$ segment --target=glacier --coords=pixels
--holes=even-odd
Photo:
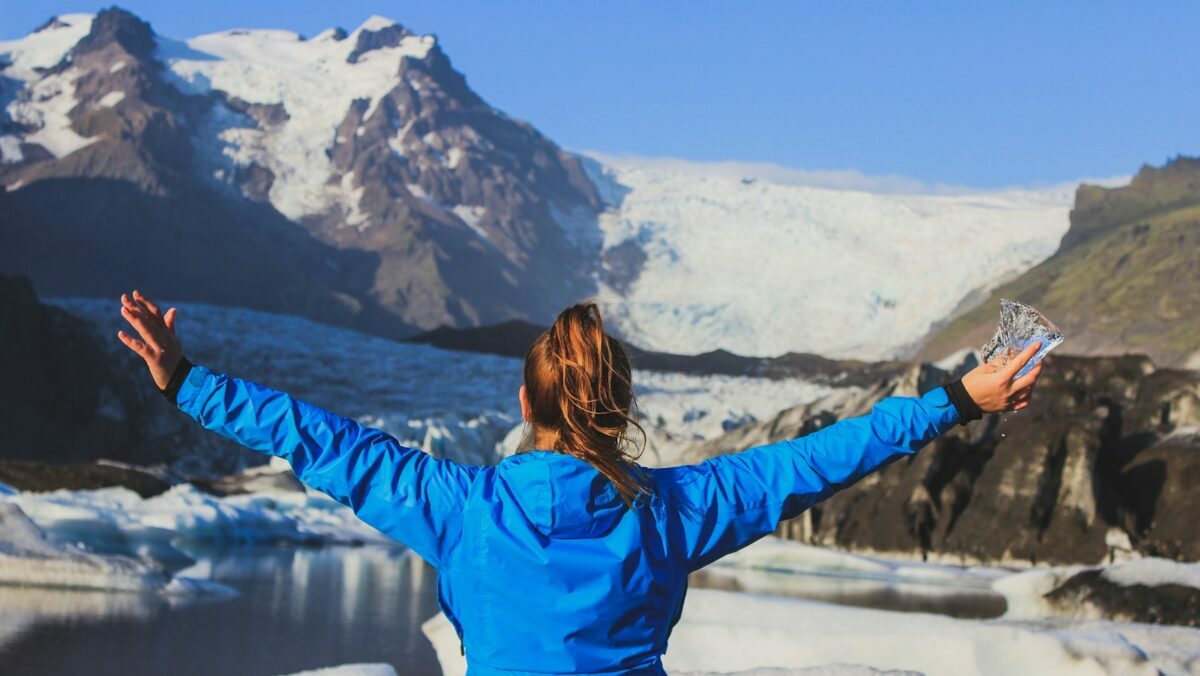
[[[515,449],[523,427],[517,396],[523,375],[520,359],[439,349],[423,344],[401,343],[295,317],[220,306],[186,303],[177,305],[180,336],[191,361],[277,389],[388,432],[404,443],[439,456],[479,465],[492,464]],[[767,418],[781,409],[810,402],[829,394],[830,387],[803,380],[635,371],[634,380],[641,420],[650,434],[643,461],[653,465],[673,465],[692,442],[721,435],[729,427]],[[114,300],[62,298],[47,301],[91,322],[102,336],[113,336],[124,325]],[[143,369],[114,338],[110,345],[112,359],[126,362],[130,369]],[[180,470],[204,470],[202,462],[181,465]],[[161,299],[164,308],[174,303]]]
[[[940,194],[882,193],[791,184],[772,176],[732,175],[727,166],[591,154],[585,165],[608,205],[600,221],[607,250],[632,241],[646,254],[644,266],[626,291],[602,284],[601,297],[614,325],[631,343],[688,355],[720,348],[746,355],[772,356],[792,351],[847,358],[884,359],[905,355],[936,323],[954,315],[960,307],[1052,255],[1066,229],[1075,186]]]

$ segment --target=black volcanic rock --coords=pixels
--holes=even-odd
[[[122,452],[134,439],[139,397],[120,376],[108,366],[86,324],[63,311],[39,303],[28,278],[0,275],[0,431],[0,458],[32,460],[81,460]]]
[[[168,403],[156,390],[142,362],[112,335],[98,336],[89,323],[59,308],[39,302],[28,279],[0,274],[0,430],[0,461],[17,461],[0,466],[0,481],[25,489],[90,488],[122,484],[146,495],[162,488],[162,481],[135,468],[90,464],[104,459],[127,465],[163,468],[165,473],[182,478],[225,475],[265,461],[265,457],[204,430]],[[113,313],[120,304],[113,295]]]
[[[79,41],[71,51],[71,55],[76,58],[87,53],[101,50],[113,43],[118,45],[133,56],[144,59],[150,59],[156,46],[154,34],[149,24],[127,11],[114,6],[99,12],[94,18],[89,34]]]
[[[169,488],[169,484],[153,474],[126,467],[92,463],[51,463],[28,461],[0,460],[0,482],[22,491],[41,492],[57,490],[90,490],[118,486],[128,488],[145,498],[161,494]]]
[[[626,350],[635,369],[703,375],[725,375],[759,377],[771,379],[803,378],[817,382],[842,386],[871,385],[894,377],[909,369],[909,364],[902,362],[864,362],[853,360],[834,360],[811,354],[790,353],[777,357],[748,357],[722,350],[717,350],[697,355],[680,355],[648,350],[626,343]],[[523,359],[528,347],[546,328],[521,320],[511,320],[499,324],[481,327],[463,328],[441,327],[410,338],[405,342],[423,343],[446,349],[499,355]]]
[[[1162,440],[1151,434],[1129,440],[1131,459],[1120,467],[1117,485],[1125,500],[1129,529],[1136,534],[1140,550],[1150,555],[1179,560],[1200,561],[1200,539],[1195,519],[1200,510],[1200,434],[1173,434]],[[1136,448],[1152,437],[1151,445],[1145,448]]]
[[[780,529],[781,536],[848,549],[923,555],[966,562],[1099,563],[1108,557],[1112,532],[1120,533],[1138,552],[1195,561],[1200,540],[1194,525],[1200,482],[1195,481],[1200,438],[1188,432],[1200,423],[1200,373],[1155,368],[1145,357],[1075,358],[1051,358],[1031,406],[1020,413],[990,416],[967,427],[957,427],[912,457],[897,462],[851,486]],[[865,414],[877,400],[893,394],[914,395],[943,383],[950,375],[926,366],[870,389],[836,391],[824,400],[785,411],[772,420],[740,428],[718,439],[697,443],[690,459],[697,460],[786,438],[803,436],[843,418]]]
[[[374,50],[397,46],[404,38],[412,35],[411,31],[398,24],[393,24],[377,30],[360,30],[354,49],[347,57],[347,63],[355,64],[363,54]]]
[[[1046,602],[1066,613],[1090,612],[1112,620],[1200,627],[1200,588],[1175,584],[1147,585],[1121,585],[1104,578],[1102,570],[1087,570],[1072,576],[1045,596]]]
[[[523,358],[533,342],[546,328],[520,320],[510,320],[499,324],[483,327],[460,329],[449,327],[441,327],[408,339],[404,342],[427,344],[444,349],[479,353],[518,358]]]

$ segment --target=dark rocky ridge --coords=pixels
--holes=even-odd
[[[0,482],[22,491],[40,492],[63,489],[70,490],[90,490],[119,486],[131,489],[145,499],[165,492],[169,487],[168,483],[155,475],[133,468],[95,463],[53,463],[30,461],[0,460]]]
[[[748,357],[721,350],[695,355],[681,355],[647,350],[627,343],[625,346],[635,369],[705,375],[724,375],[758,377],[773,379],[804,378],[817,382],[841,386],[859,386],[872,384],[899,375],[911,366],[906,362],[865,362],[854,360],[835,360],[808,353],[790,353],[777,357]],[[461,329],[443,327],[409,338],[406,342],[423,343],[446,349],[523,358],[529,346],[545,329],[540,326],[519,320],[511,320],[497,325]]]
[[[60,309],[39,302],[28,279],[0,275],[0,430],[0,481],[21,489],[92,488],[110,485],[125,485],[147,495],[166,487],[163,481],[132,467],[89,465],[99,459],[162,468],[164,477],[173,471],[178,478],[235,473],[245,466],[263,462],[262,456],[203,430],[176,410],[158,394],[139,359],[117,342],[115,336],[98,336],[86,322]]]
[[[1200,627],[1200,589],[1176,584],[1124,586],[1105,579],[1101,570],[1087,570],[1074,575],[1045,595],[1045,601],[1064,614],[1086,616],[1092,614],[1115,620]]]
[[[359,33],[354,50],[347,56],[347,63],[356,63],[363,54],[378,49],[397,46],[406,37],[413,35],[413,33],[397,23],[377,30],[364,30]]]
[[[1021,413],[996,416],[952,430],[909,459],[898,461],[838,494],[780,529],[780,535],[828,546],[968,562],[1099,563],[1108,557],[1114,532],[1143,554],[1200,561],[1200,537],[1194,527],[1195,514],[1200,513],[1200,434],[1200,372],[1156,369],[1146,357],[1051,358],[1031,406]],[[866,413],[875,402],[888,395],[912,395],[942,384],[949,374],[924,365],[894,379],[858,392],[838,391],[826,399],[780,413],[775,419],[742,428],[693,448],[692,459],[698,460],[780,439],[803,436],[843,418]]]

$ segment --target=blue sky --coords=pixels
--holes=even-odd
[[[564,2],[538,1],[370,2],[361,0],[268,2],[209,0],[197,3],[129,0],[120,4],[150,21],[158,32],[179,38],[236,27],[285,27],[310,36],[331,25],[351,29],[373,14],[388,16],[422,33],[435,32],[455,65],[491,104],[529,121],[566,148],[691,159],[769,162],[810,170],[851,169],[875,175],[902,175],[928,182],[987,187],[1046,184],[1078,178],[1131,174],[1143,162],[1158,164],[1177,153],[1200,154],[1200,61],[1194,48],[1200,29],[1200,3],[1018,2],[868,2]],[[99,3],[0,0],[0,39],[18,37],[56,13],[97,10]]]

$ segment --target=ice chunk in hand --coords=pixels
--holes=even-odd
[[[1011,356],[1018,354],[1031,344],[1041,341],[1041,346],[1036,354],[1018,373],[1016,377],[1022,376],[1040,362],[1049,351],[1063,342],[1064,338],[1061,331],[1037,310],[1021,303],[1007,299],[1001,299],[1001,317],[999,325],[993,337],[982,349],[983,360],[988,363],[997,358],[1003,363]]]

